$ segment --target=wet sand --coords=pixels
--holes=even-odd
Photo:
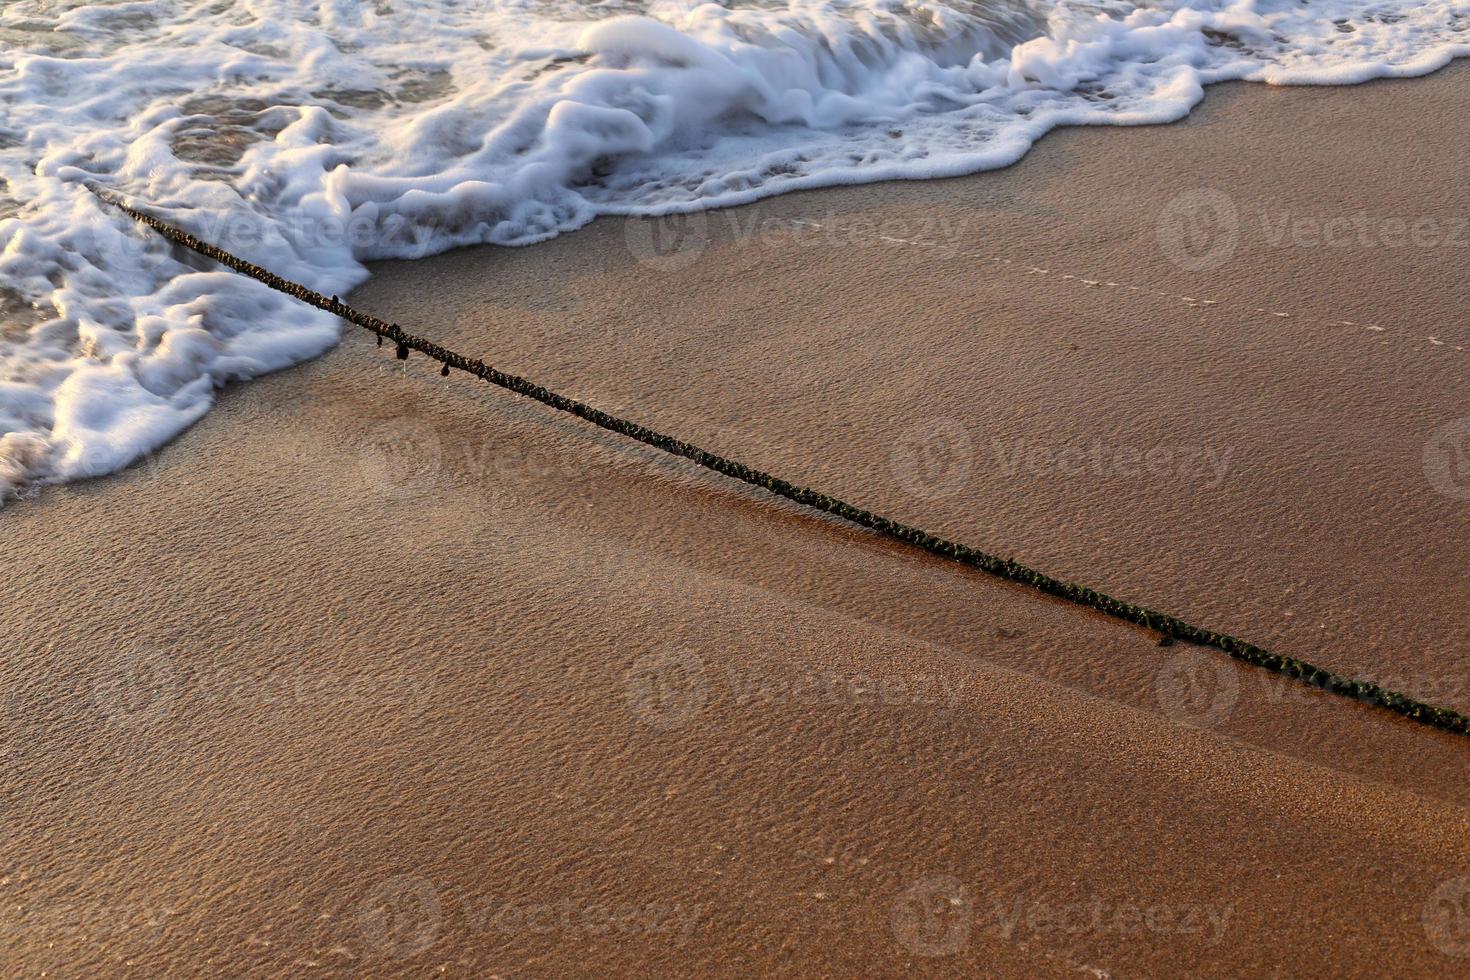
[[[321,361],[229,392],[206,420],[151,461],[115,478],[49,490],[0,512],[12,588],[4,608],[4,956],[24,974],[341,972],[355,975],[858,974],[1070,975],[1453,972],[1470,952],[1469,743],[1062,605],[798,510],[464,378],[442,379],[419,357],[404,366],[355,332]],[[829,190],[671,222],[611,220],[528,250],[477,249],[382,267],[354,303],[560,390],[855,503],[1341,671],[1470,710],[1468,422],[1464,151],[1470,131],[1470,72],[1458,65],[1431,78],[1337,90],[1218,87],[1183,125],[1054,133],[1016,168],[957,180]]]

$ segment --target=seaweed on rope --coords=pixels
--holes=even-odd
[[[168,240],[290,296],[377,334],[379,346],[386,339],[394,343],[396,358],[405,361],[414,350],[440,363],[445,377],[451,368],[466,372],[492,384],[749,485],[844,520],[910,546],[1160,634],[1160,645],[1183,642],[1216,649],[1235,659],[1331,693],[1382,708],[1425,725],[1457,734],[1470,734],[1470,717],[1449,708],[1432,705],[1364,680],[1348,678],[1296,658],[1274,653],[1241,639],[1186,622],[1174,616],[1128,602],[1079,584],[1066,582],[1012,560],[934,535],[820,492],[790,482],[577,401],[406,332],[397,325],[349,307],[336,296],[327,297],[248,262],[153,215],[129,206],[118,194],[90,182],[85,186],[101,200],[149,227]]]

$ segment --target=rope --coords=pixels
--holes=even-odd
[[[1180,641],[1219,650],[1233,658],[1330,693],[1380,707],[1423,724],[1457,734],[1470,734],[1470,717],[1448,708],[1431,705],[1365,680],[1347,678],[1302,660],[1274,653],[1237,638],[1187,623],[1176,617],[1125,601],[1081,585],[1062,581],[1020,563],[928,533],[825,494],[792,483],[572,399],[411,334],[390,323],[269,272],[148,213],[132,208],[110,190],[88,183],[88,189],[98,197],[177,244],[299,300],[348,321],[396,344],[396,358],[406,360],[412,349],[442,364],[443,376],[453,368],[606,429],[773,494],[839,518],[905,544],[1160,634],[1162,647]]]

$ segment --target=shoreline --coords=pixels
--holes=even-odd
[[[701,203],[673,205],[647,213],[659,215],[739,211],[788,194],[866,186],[887,182],[950,180],[1006,169],[1025,159],[1039,142],[1052,133],[1067,128],[1129,128],[1176,124],[1190,116],[1212,87],[1230,85],[1264,85],[1271,87],[1355,88],[1363,85],[1428,77],[1470,56],[1470,44],[1462,44],[1458,55],[1449,48],[1425,54],[1409,66],[1357,67],[1333,81],[1292,81],[1263,67],[1255,77],[1240,78],[1219,76],[1199,85],[1199,98],[1176,113],[1153,116],[1138,111],[1118,118],[1101,117],[1084,119],[1077,115],[1080,109],[1058,110],[1042,126],[1026,133],[1021,146],[986,155],[984,163],[976,163],[973,156],[963,162],[953,162],[921,174],[912,169],[916,164],[893,164],[884,169],[847,173],[834,177],[808,179],[769,190],[759,187]],[[0,507],[8,499],[29,499],[40,487],[90,478],[86,476],[66,480],[53,475],[37,480],[30,468],[40,466],[47,453],[45,440],[34,442],[39,433],[30,432],[14,445],[0,470]],[[56,463],[54,468],[86,473],[112,466],[126,455],[112,444],[100,443],[81,451],[79,459]],[[280,360],[279,352],[255,352],[243,357],[258,363],[250,369],[260,371],[265,363]],[[639,209],[613,207],[590,220],[599,221],[627,217]],[[579,231],[585,224],[530,241],[536,244]],[[258,245],[258,229],[241,231],[246,245]],[[299,360],[252,376],[250,380],[305,363]],[[412,260],[435,257],[444,251],[419,254],[416,246]],[[339,290],[345,283],[321,284],[321,290]],[[203,413],[210,406],[194,404],[189,411]],[[197,416],[181,423],[184,432],[197,421]],[[216,234],[230,222],[213,221]],[[346,230],[338,229],[337,236],[351,235],[351,221]],[[144,453],[144,460],[162,448],[157,446]],[[155,411],[163,411],[163,402],[148,406]],[[326,342],[319,338],[305,346],[319,345]]]
[[[539,408],[349,338],[321,359],[236,388],[147,468],[45,491],[0,513],[22,565],[4,627],[12,962],[26,969],[350,969],[357,973],[614,972],[1069,972],[1234,974],[1288,969],[1303,956],[1351,976],[1372,973],[1362,948],[1407,971],[1452,969],[1463,952],[1442,912],[1470,873],[1463,741],[1188,650],[785,506]],[[1053,131],[1018,166],[968,177],[790,194],[683,224],[608,219],[530,250],[472,249],[381,267],[350,301],[541,383],[791,479],[1285,652],[1465,708],[1470,668],[1459,568],[1467,502],[1437,435],[1470,413],[1458,340],[1465,255],[1446,241],[1386,245],[1384,220],[1458,221],[1452,162],[1470,131],[1470,75],[1463,63],[1424,80],[1337,89],[1218,88],[1181,124],[1100,133],[1092,126]],[[1379,237],[1343,248],[1299,243],[1291,225],[1362,213]]]

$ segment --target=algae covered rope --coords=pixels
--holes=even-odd
[[[1470,734],[1470,718],[1452,709],[1431,705],[1367,681],[1347,678],[1296,658],[1270,652],[1243,640],[1190,624],[1173,616],[1143,607],[1077,584],[1062,581],[1020,563],[931,534],[806,487],[801,486],[602,411],[403,331],[398,325],[351,308],[336,296],[327,297],[246,261],[155,216],[132,208],[113,192],[89,183],[92,193],[173,242],[295,298],[377,334],[379,346],[385,338],[394,343],[396,358],[406,360],[412,349],[442,364],[445,376],[451,367],[604,428],[802,505],[827,513],[905,544],[1161,634],[1163,644],[1180,641],[1219,650],[1234,658],[1331,693],[1375,705],[1435,728],[1459,734]]]

